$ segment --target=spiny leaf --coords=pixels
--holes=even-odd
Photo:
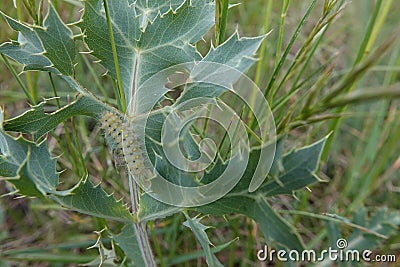
[[[45,49],[45,55],[63,75],[73,75],[73,63],[75,55],[75,44],[73,38],[72,31],[64,24],[55,10],[54,6],[49,1],[49,10],[47,15],[43,22],[43,28],[38,26],[35,30],[41,41]]]
[[[149,23],[153,23],[157,16],[162,16],[171,10],[174,12],[186,1],[184,0],[167,0],[163,1],[151,0],[141,0],[133,1],[135,0],[130,0],[129,3],[131,4],[135,2],[135,8],[136,12],[140,18],[140,26],[144,31]]]
[[[5,133],[1,125],[0,130],[0,166],[4,168],[0,170],[0,174],[16,187],[20,194],[31,196],[41,196],[55,192],[58,184],[58,175],[56,171],[56,160],[49,155],[45,141],[38,145],[37,145],[21,137],[15,138]],[[3,114],[0,109],[0,115],[2,118]]]
[[[272,196],[280,194],[292,194],[293,191],[301,189],[311,184],[319,181],[319,179],[316,175],[315,172],[318,168],[322,150],[328,137],[328,136],[315,143],[297,150],[295,150],[284,156],[282,160],[283,173],[280,174],[278,179],[269,181],[258,189],[257,192],[261,193],[266,196]]]
[[[12,131],[33,134],[35,140],[36,140],[45,134],[54,129],[62,122],[73,116],[80,115],[85,115],[93,117],[97,117],[102,111],[106,109],[103,104],[92,98],[80,95],[76,100],[62,108],[52,113],[45,113],[44,106],[46,104],[46,100],[35,106],[34,106],[29,110],[19,116],[6,121],[3,128],[7,131]]]
[[[87,179],[77,184],[74,188],[64,191],[57,191],[58,181],[58,174],[56,171],[56,159],[50,157],[45,141],[38,145],[28,141],[20,137],[16,139],[10,136],[3,131],[2,127],[0,127],[0,167],[5,167],[0,170],[0,174],[6,177],[6,180],[14,185],[20,194],[30,196],[42,197],[43,195],[48,196],[64,206],[79,212],[103,218],[111,219],[119,221],[132,222],[133,218],[127,208],[121,201],[117,201],[112,195],[108,195],[99,185],[95,186]],[[3,118],[3,114],[0,109],[0,117]]]
[[[242,213],[252,218],[258,222],[268,242],[275,241],[286,248],[301,249],[303,244],[295,229],[272,209],[265,197],[281,194],[292,194],[294,190],[298,190],[318,181],[315,172],[318,167],[320,157],[326,138],[325,138],[311,145],[292,152],[286,155],[282,159],[283,172],[279,174],[279,178],[267,182],[253,193],[248,193],[248,185],[252,176],[258,157],[256,149],[251,153],[248,167],[242,179],[234,189],[221,199],[205,206],[196,208],[200,212],[220,215],[232,213]],[[277,157],[274,162],[281,161]]]
[[[216,48],[212,47],[202,61],[206,61],[224,64],[228,66],[232,67],[242,72],[247,71],[257,60],[253,57],[260,46],[262,42],[266,36],[250,37],[251,38],[245,37],[240,38],[238,32],[237,32],[222,44]]]
[[[122,83],[128,104],[137,87],[152,75],[168,67],[182,63],[202,59],[193,44],[200,39],[213,25],[214,13],[213,4],[203,0],[187,1],[176,10],[171,10],[162,16],[156,17],[152,24],[148,24],[146,28],[142,29],[143,24],[142,19],[135,8],[136,5],[131,3],[127,0],[119,1],[109,1],[110,16],[112,23],[112,27],[122,79]],[[95,56],[101,60],[101,64],[107,69],[113,78],[117,78],[105,13],[102,0],[87,0],[85,4],[85,12],[79,25],[85,34],[85,41]]]
[[[102,239],[102,232],[104,231],[94,232],[99,235],[96,243],[92,246],[87,249],[92,249],[97,248],[99,252],[99,254],[96,258],[91,261],[87,263],[85,263],[85,266],[105,266],[103,267],[110,266],[117,266],[115,262],[117,258],[117,254],[114,247],[113,243],[111,243],[111,250],[106,247],[105,247],[101,239]]]
[[[259,154],[259,150],[253,150],[250,155],[248,166],[244,175],[235,188],[221,199],[205,206],[196,208],[198,210],[206,214],[222,215],[232,213],[241,213],[251,217],[259,223],[265,236],[270,238],[269,241],[274,240],[287,247],[291,247],[291,243],[298,248],[302,243],[294,229],[290,226],[272,209],[264,198],[274,196],[280,194],[292,194],[294,191],[302,189],[309,185],[318,181],[314,173],[317,168],[321,152],[326,139],[325,138],[309,146],[294,151],[282,157],[283,138],[278,143],[278,152],[274,160],[273,166],[275,166],[272,173],[278,177],[266,182],[256,191],[252,193],[248,193],[248,188],[254,169],[257,164]],[[138,219],[141,221],[146,221],[151,219],[162,218],[176,213],[182,209],[162,203],[147,195],[142,197],[145,201],[146,205],[140,207]],[[209,173],[206,172],[202,181],[206,182],[213,177],[224,171],[224,165],[219,161]],[[283,231],[281,239],[273,233],[268,223],[275,223],[278,231]],[[285,239],[283,238],[287,233],[292,233]],[[303,159],[309,162],[301,163]],[[299,163],[293,159],[299,159]],[[270,211],[274,214],[269,215]]]
[[[125,222],[133,222],[133,218],[128,209],[123,203],[122,201],[117,201],[113,196],[108,194],[102,189],[100,185],[95,186],[87,179],[81,183],[67,194],[61,195],[50,195],[50,198],[56,201],[63,206],[72,210],[82,213],[102,218]]]
[[[37,26],[32,26],[23,24],[11,18],[3,13],[1,13],[12,29],[18,32],[18,41],[6,42],[0,45],[0,53],[8,56],[24,66],[24,71],[34,70],[49,71],[57,75],[66,82],[70,87],[86,96],[94,98],[71,76],[73,73],[73,60],[75,52],[75,46],[71,31],[60,19],[53,7],[50,7],[47,19],[49,25],[45,28]],[[64,52],[59,53],[60,49]]]
[[[269,204],[265,198],[261,196],[255,197],[243,195],[245,196],[227,196],[211,204],[196,208],[196,210],[206,214],[220,215],[234,213],[238,213],[243,214],[255,220],[259,225],[268,243],[275,242],[289,249],[295,249],[299,251],[303,249],[303,243],[295,228],[279,215]]]
[[[19,32],[18,42],[5,43],[0,46],[0,53],[7,55],[23,65],[25,70],[45,70],[50,71],[56,74],[60,74],[71,75],[73,71],[73,61],[75,54],[75,46],[71,30],[63,23],[51,4],[44,23],[44,28],[37,26],[31,26],[25,25],[13,19],[2,13],[2,14],[12,29]]]
[[[184,222],[184,225],[191,229],[194,234],[202,247],[206,257],[206,261],[208,265],[208,266],[212,266],[219,267],[223,266],[221,263],[211,250],[211,246],[213,246],[208,237],[206,232],[205,232],[209,227],[206,226],[200,223],[201,218],[190,218],[185,212],[185,214],[187,221]]]
[[[140,199],[140,206],[138,214],[138,220],[142,222],[145,222],[150,220],[161,219],[174,214],[182,210],[182,208],[180,207],[172,206],[162,202],[156,200],[149,195],[144,193]]]
[[[4,54],[8,56],[18,62],[24,65],[24,70],[48,70],[53,72],[58,73],[58,71],[50,66],[53,65],[48,58],[43,55],[44,51],[45,51],[41,42],[35,31],[31,28],[15,20],[8,16],[3,13],[1,13],[4,17],[12,29],[19,32],[18,38],[18,42],[9,42],[3,43],[0,47],[0,53]]]
[[[216,48],[212,47],[206,56],[200,61],[205,62],[211,62],[220,64],[224,64],[220,71],[225,72],[230,68],[232,68],[238,71],[238,73],[243,73],[249,69],[257,60],[253,57],[266,36],[260,36],[252,38],[239,37],[238,33],[235,33],[225,42]],[[216,84],[200,83],[193,83],[186,88],[181,96],[177,101],[176,105],[193,98],[204,97],[214,98],[219,96],[228,90],[232,84],[236,82],[240,77],[240,75],[232,75],[231,80],[226,80],[228,78],[226,73],[221,73],[224,77],[226,81],[225,88]],[[196,73],[197,79],[202,80],[200,77],[205,77],[214,72],[218,71],[217,65],[211,65],[215,68],[210,68],[205,65],[206,67],[200,70],[195,66],[192,73]]]
[[[17,191],[16,193],[20,194],[20,195],[32,197],[36,197],[40,198],[43,197],[43,192],[40,191],[36,185],[31,179],[29,170],[27,166],[27,163],[29,159],[28,157],[27,160],[22,163],[23,164],[19,166],[17,171],[15,177],[9,178],[5,180],[9,182],[14,186]]]
[[[133,224],[128,224],[122,229],[121,233],[117,234],[110,233],[111,237],[117,244],[133,262],[134,266],[140,267],[141,266],[146,266],[145,262],[142,257],[141,250],[141,246],[144,244],[139,244],[138,241],[137,225]]]

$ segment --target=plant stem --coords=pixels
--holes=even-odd
[[[37,101],[37,88],[32,83],[32,73],[26,71],[27,88],[35,102]],[[36,9],[35,6],[31,6],[31,4],[35,5],[35,2],[31,3],[31,1],[27,7],[26,2],[23,2],[24,6],[25,4],[26,9],[33,19],[36,25],[37,23],[38,25],[38,17],[36,13]],[[22,22],[23,20],[23,15],[20,1],[16,1],[17,8],[17,12],[18,20]]]
[[[107,0],[103,0],[106,15],[108,28],[109,32],[113,56],[116,73],[119,92],[119,96],[121,100],[122,110],[125,114],[126,110],[126,103],[125,96],[122,83],[122,79],[118,61],[118,57],[116,47],[115,41],[113,33],[111,20],[108,5]]]
[[[138,244],[139,244],[143,260],[146,264],[146,267],[156,267],[155,262],[150,245],[146,230],[146,226],[145,223],[138,222],[140,223],[133,223],[136,230]],[[129,173],[128,177],[131,201],[132,209],[132,214],[137,214],[139,207],[139,189],[134,177]]]
[[[8,59],[2,54],[1,55],[1,56],[6,65],[11,72],[13,76],[21,87],[27,97],[31,103],[35,105],[37,104],[34,98],[29,91],[14,69],[11,65]]]
[[[107,0],[103,0],[106,16],[112,50],[115,68],[117,77],[117,81],[119,92],[120,101],[124,114],[126,111],[126,102],[124,93],[123,88],[121,75],[118,60],[118,58],[115,41],[113,33],[111,20],[108,5]],[[146,227],[144,223],[133,223],[137,233],[137,240],[140,246],[142,257],[147,267],[156,267],[155,262],[150,246],[149,241],[146,230]],[[132,213],[137,214],[139,207],[139,193],[137,184],[133,176],[129,173],[129,186],[131,199],[132,209]]]
[[[74,164],[72,165],[74,169],[74,170],[78,177],[83,177],[84,173],[86,173],[86,170],[80,147],[79,146],[77,151],[73,144],[71,135],[70,135],[66,121],[61,122],[63,123],[65,134],[65,140],[66,146],[64,146],[65,150],[66,151],[70,154],[73,160]],[[55,87],[54,81],[51,73],[50,72],[48,73],[50,82],[56,102],[58,109],[62,108],[61,107],[57,91]],[[81,167],[83,167],[83,172],[80,171]],[[75,135],[75,139],[76,143],[78,143],[76,137]],[[60,138],[59,142],[63,141]],[[73,121],[72,126],[74,129],[73,125]]]
[[[103,96],[106,102],[110,102],[109,101],[108,95],[106,90],[100,81],[96,74],[94,69],[85,55],[82,54],[81,57],[83,60],[85,64],[93,78],[98,89]]]
[[[224,42],[226,28],[229,0],[218,0],[216,1],[215,22],[215,40],[216,46]]]
[[[255,83],[256,86],[260,87],[261,74],[263,71],[263,63],[265,62],[269,62],[269,56],[268,58],[265,54],[266,46],[266,41],[264,40],[262,44],[261,43],[259,58],[257,65],[254,83]],[[273,4],[273,0],[269,0],[268,3],[265,17],[264,26],[264,34],[267,35],[270,27],[270,23]],[[257,97],[256,90],[259,88],[255,88],[253,95],[252,93],[251,101],[252,107],[256,101],[256,95]],[[251,111],[249,111],[248,118],[249,122],[251,120],[253,115]]]
[[[144,223],[134,223],[134,228],[135,226],[137,236],[137,240],[140,246],[141,253],[144,261],[146,263],[146,267],[156,267],[155,261],[151,250],[149,241],[148,236],[146,231],[146,227]]]
[[[318,0],[314,0],[310,5],[305,14],[302,18],[295,31],[290,40],[288,45],[283,53],[283,54],[277,62],[272,75],[266,89],[265,88],[264,95],[266,99],[269,99],[270,105],[273,101],[273,96],[276,94],[274,86],[278,75],[291,49],[300,32],[311,12],[314,8]],[[282,12],[282,16],[286,16],[284,12]],[[281,19],[281,24],[284,23],[284,19],[283,22]],[[281,56],[277,54],[277,57]],[[283,27],[282,24],[281,27]]]
[[[284,0],[282,8],[281,18],[280,20],[279,35],[277,44],[276,48],[276,52],[275,65],[276,67],[278,65],[281,54],[282,45],[283,41],[283,34],[285,26],[285,21],[289,5],[290,1],[291,0]]]
[[[161,267],[165,267],[166,266],[159,243],[157,239],[157,235],[154,229],[155,227],[154,222],[152,221],[150,221],[149,224],[152,237],[155,248],[159,259],[160,265]]]
[[[356,59],[353,65],[354,67],[359,63],[365,58],[366,54],[370,49],[376,36],[372,35],[379,31],[380,27],[382,26],[381,22],[386,18],[387,13],[383,13],[378,19],[379,12],[382,4],[382,0],[377,0],[374,10],[373,14],[367,28],[364,38],[358,51]],[[322,153],[321,160],[322,162],[326,160],[329,151],[333,141],[336,133],[342,121],[339,117],[331,122],[329,129],[333,133],[327,140],[324,148]],[[335,111],[338,113],[342,113],[346,111],[346,107],[344,106]],[[357,84],[358,80],[355,80],[351,87],[347,90],[350,92],[354,89],[356,84]]]
[[[138,212],[139,208],[139,197],[137,183],[136,184],[135,179],[129,172],[129,184],[130,196],[132,208],[132,213],[135,214]]]

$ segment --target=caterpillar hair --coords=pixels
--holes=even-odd
[[[133,127],[130,122],[125,122],[122,117],[114,113],[109,111],[104,111],[100,119],[101,123],[101,128],[104,130],[106,138],[113,150],[117,152],[117,154],[122,154],[128,167],[132,174],[136,176],[144,173],[145,168],[143,154],[138,136],[134,133]]]

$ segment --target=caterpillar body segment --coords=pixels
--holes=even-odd
[[[142,176],[146,173],[145,168],[143,153],[138,136],[134,131],[133,127],[133,123],[124,121],[124,119],[120,116],[114,113],[109,111],[105,111],[102,115],[100,119],[101,123],[101,127],[104,131],[107,138],[113,150],[117,152],[117,154],[123,155],[125,161],[129,169],[133,175],[138,176]]]

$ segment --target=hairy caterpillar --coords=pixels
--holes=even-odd
[[[101,127],[104,131],[109,143],[116,152],[123,155],[126,163],[128,167],[132,174],[136,176],[144,174],[145,168],[144,163],[143,152],[140,145],[138,135],[134,132],[133,128],[130,122],[123,121],[123,118],[112,112],[106,111],[102,113],[100,120]]]

